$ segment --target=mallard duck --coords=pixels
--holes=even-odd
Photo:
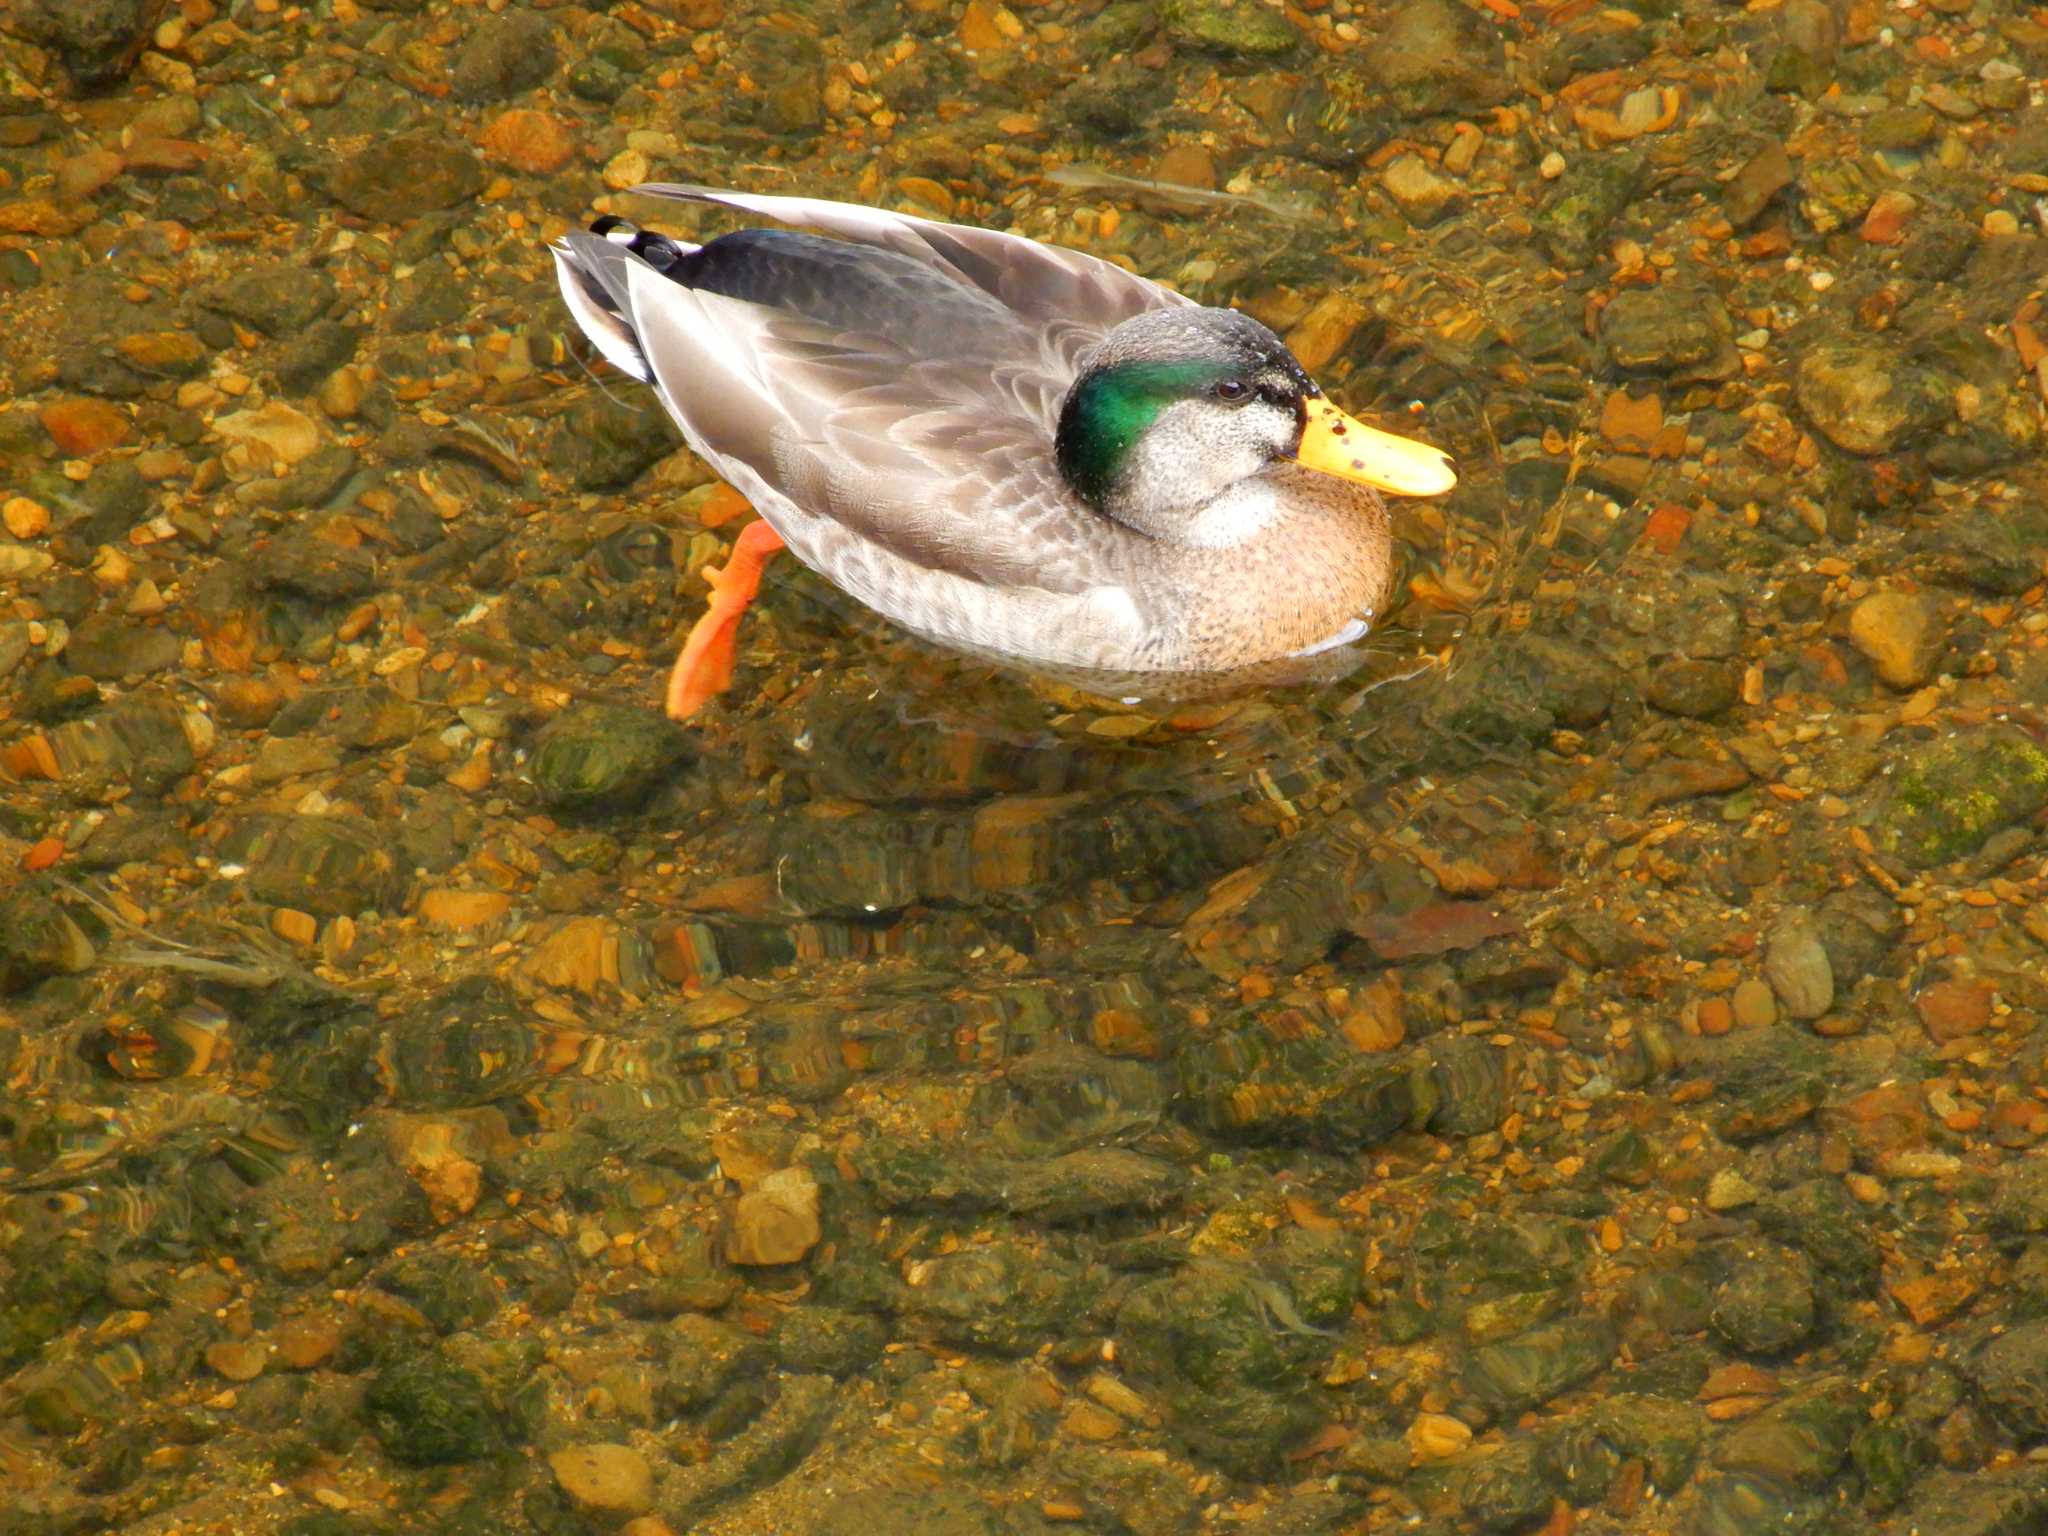
[[[681,719],[729,682],[734,628],[769,554],[783,545],[834,585],[914,634],[960,650],[1113,691],[1173,693],[1177,681],[1226,675],[1276,676],[1365,634],[1387,600],[1393,573],[1389,519],[1379,491],[1428,496],[1451,489],[1455,475],[1441,450],[1360,424],[1330,403],[1276,334],[1242,312],[1204,307],[1103,260],[1022,237],[831,201],[649,184],[635,194],[723,205],[791,228],[747,228],[695,246],[608,217],[552,245],[562,292],[581,329],[612,364],[655,389],[693,450],[758,510],[726,567],[710,571],[715,601],[684,647],[669,684],[668,713]]]

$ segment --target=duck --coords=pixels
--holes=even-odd
[[[726,564],[705,569],[713,599],[686,639],[668,680],[666,713],[685,720],[731,684],[737,627],[771,555],[784,548],[832,585],[906,631],[943,647],[1104,693],[1174,697],[1205,683],[1286,680],[1370,632],[1390,600],[1396,566],[1386,495],[1439,496],[1457,477],[1442,449],[1356,421],[1332,403],[1275,332],[1246,313],[1203,305],[1107,260],[1014,234],[837,201],[658,182],[632,189],[638,197],[717,206],[762,221],[697,245],[608,215],[550,245],[566,309],[603,359],[653,390],[691,449],[759,515],[740,532]]]

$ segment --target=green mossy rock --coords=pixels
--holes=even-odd
[[[396,1461],[417,1466],[449,1465],[482,1459],[501,1448],[500,1415],[482,1379],[470,1371],[429,1357],[387,1366],[367,1390],[364,1407],[381,1447]]]
[[[2048,807],[2048,752],[2018,728],[1999,724],[1927,746],[1913,753],[1899,771],[1875,827],[1879,846],[1916,868],[1931,868],[1976,852],[1995,832]]]
[[[1266,58],[1290,54],[1300,43],[1300,33],[1278,13],[1251,0],[1167,0],[1160,13],[1167,33],[1175,42],[1231,57]]]

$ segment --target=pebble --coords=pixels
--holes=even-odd
[[[1017,18],[1004,7],[990,4],[987,0],[969,0],[963,10],[958,30],[960,45],[972,52],[991,52],[1004,50],[1011,45],[1014,30],[1018,28]],[[1000,19],[1007,14],[1012,27],[1004,27]]]
[[[1380,183],[1411,223],[1430,224],[1441,218],[1461,192],[1456,184],[1440,176],[1418,155],[1405,154],[1394,157],[1381,171]]]
[[[1763,1193],[1752,1182],[1734,1169],[1722,1168],[1711,1176],[1703,1200],[1710,1211],[1721,1212],[1738,1209],[1754,1203]]]
[[[1195,144],[1178,144],[1165,151],[1156,162],[1153,173],[1155,179],[1205,190],[1213,190],[1218,186],[1220,177],[1214,160],[1207,150]]]
[[[217,417],[213,423],[213,434],[229,442],[228,467],[240,470],[244,476],[256,473],[277,473],[311,456],[321,445],[320,431],[314,420],[285,402],[273,400],[265,405]]]
[[[653,178],[653,162],[647,153],[635,148],[627,148],[614,155],[607,163],[602,173],[602,178],[606,186],[615,191],[625,191]]]
[[[1906,226],[1919,203],[1910,193],[1895,189],[1889,189],[1879,195],[1865,216],[1859,232],[1861,239],[1868,243],[1891,246],[1903,244]]]
[[[1645,697],[1655,708],[1687,718],[1704,719],[1719,715],[1737,704],[1740,694],[1740,671],[1732,663],[1683,657],[1667,659],[1652,668],[1645,689]]]
[[[501,114],[488,125],[478,142],[487,155],[527,175],[550,175],[566,166],[575,156],[579,146],[574,127],[560,117],[534,110],[516,109]]]
[[[1948,643],[1938,604],[1926,594],[1883,591],[1870,594],[1857,602],[1849,615],[1849,637],[1856,649],[1869,659],[1880,678],[1891,687],[1903,690],[1918,688],[1931,680]]]
[[[1807,0],[1640,19],[1601,5],[1515,27],[1504,2],[915,0],[879,31],[804,8],[727,23],[718,1],[180,0],[123,88],[0,111],[0,226],[0,289],[23,300],[1,418],[0,979],[27,1097],[11,1154],[70,1160],[12,1259],[94,1263],[29,1302],[28,1422],[80,1437],[36,1447],[52,1504],[203,1522],[207,1449],[150,1433],[200,1411],[346,1451],[295,1486],[358,1524],[457,1488],[473,1522],[602,1530],[1197,1529],[1206,1519],[1334,1529],[1378,1499],[1479,1528],[1668,1526],[1714,1536],[1856,1516],[1929,1528],[2024,1484],[2039,1349],[1985,1350],[2040,1311],[2048,1221],[2015,1198],[2048,1133],[2027,1026],[2040,1012],[2043,643],[2033,198],[2048,192],[2026,18]],[[669,174],[850,198],[1051,237],[1260,314],[1334,388],[1474,460],[1473,494],[1400,508],[1417,619],[1450,666],[1330,714],[1283,695],[1111,717],[953,663],[851,613],[790,562],[745,630],[743,691],[678,733],[650,691],[745,508],[568,329],[543,247],[599,194]],[[1513,496],[1551,509],[1557,561],[1523,582],[1437,556],[1486,520],[1494,427]],[[258,1160],[233,1261],[187,1232],[179,1162],[220,1146]],[[1244,797],[1178,781],[1252,723],[1266,772]],[[1713,72],[1782,111],[1730,140],[1701,115]],[[864,1501],[828,1491],[880,1455],[938,1469]],[[1069,159],[1173,186],[1166,196],[1041,182]],[[1513,385],[1483,421],[1445,396],[1446,363]],[[64,54],[46,39],[7,55],[54,99]],[[1889,1394],[1890,1419],[1838,1414],[1833,1376]],[[77,400],[109,431],[62,444],[40,417]],[[170,966],[258,963],[290,979],[255,988]],[[1514,624],[1466,628],[1472,595],[1513,598]],[[109,932],[53,876],[149,932]],[[671,228],[700,239],[733,219],[675,208]],[[1294,1177],[1337,1157],[1359,1188]]]
[[[241,1382],[253,1381],[264,1371],[270,1355],[270,1345],[257,1339],[230,1339],[217,1341],[207,1346],[204,1355],[208,1367],[227,1380]]]
[[[1944,1043],[1979,1034],[1993,1023],[1994,988],[1987,982],[1960,978],[1936,981],[1922,989],[1914,1001],[1915,1010],[1931,1039]]]
[[[59,450],[68,456],[82,458],[92,456],[124,443],[129,436],[130,424],[127,413],[111,402],[95,399],[73,399],[44,406],[39,413],[41,424]]]
[[[1332,293],[1319,302],[1288,331],[1286,339],[1289,348],[1311,376],[1319,375],[1344,352],[1370,315],[1366,307],[1342,291]]]
[[[39,537],[48,530],[50,523],[49,511],[39,503],[26,497],[13,496],[0,506],[0,523],[13,538],[24,540]]]
[[[1737,1023],[1746,1028],[1767,1028],[1777,1021],[1778,1012],[1776,996],[1768,982],[1750,976],[1739,982],[1732,992],[1730,999]]]
[[[60,161],[56,168],[56,188],[59,200],[66,203],[81,202],[91,198],[120,175],[124,167],[123,156],[116,151],[102,148],[87,150]]]
[[[735,1264],[751,1266],[789,1264],[802,1259],[823,1237],[818,1214],[819,1189],[809,1171],[792,1167],[767,1175],[737,1200],[728,1237],[728,1258]]]
[[[273,1332],[273,1342],[278,1360],[292,1370],[310,1370],[331,1359],[342,1343],[343,1335],[340,1323],[332,1316],[324,1313],[303,1315],[282,1321]]]
[[[1834,983],[1831,967],[1814,918],[1803,909],[1795,908],[1782,913],[1769,931],[1764,964],[1765,974],[1784,1012],[1793,1019],[1812,1020],[1826,1014],[1834,999]]]
[[[386,223],[407,223],[422,213],[450,208],[472,199],[483,190],[487,179],[480,161],[465,145],[433,132],[419,131],[374,140],[358,153],[340,159],[327,176],[324,187],[330,197],[361,217]]]
[[[1794,183],[1797,174],[1783,143],[1772,142],[1752,156],[1722,189],[1723,207],[1731,223],[1738,229],[1752,224],[1773,204],[1784,189]]]
[[[654,1502],[655,1486],[653,1471],[644,1455],[627,1445],[600,1443],[574,1446],[550,1453],[548,1461],[559,1488],[580,1510],[609,1518],[628,1518],[647,1514]]]
[[[458,890],[436,887],[422,893],[416,911],[421,920],[433,926],[459,932],[476,929],[496,921],[510,911],[513,899],[504,892],[473,890]]]
[[[1424,1412],[1417,1415],[1408,1428],[1405,1438],[1413,1458],[1418,1462],[1439,1461],[1461,1453],[1469,1446],[1473,1438],[1472,1428],[1462,1420],[1448,1414]]]

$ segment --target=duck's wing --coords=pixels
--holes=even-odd
[[[639,195],[715,204],[908,256],[992,297],[1029,322],[1055,331],[1068,359],[1122,321],[1152,309],[1188,305],[1195,302],[1098,257],[994,230],[937,221],[865,206],[801,197],[747,194],[687,184],[645,184],[632,190]]]
[[[566,292],[588,331],[640,363],[694,448],[756,504],[800,556],[838,584],[890,611],[884,588],[904,586],[907,569],[942,573],[990,590],[1028,588],[1068,595],[1121,584],[1119,530],[1073,498],[1058,475],[1052,449],[1059,403],[1073,374],[1057,342],[1025,324],[1007,327],[1010,344],[991,358],[988,326],[958,348],[918,354],[880,332],[834,327],[784,309],[677,283],[616,241],[571,234],[556,247]]]

